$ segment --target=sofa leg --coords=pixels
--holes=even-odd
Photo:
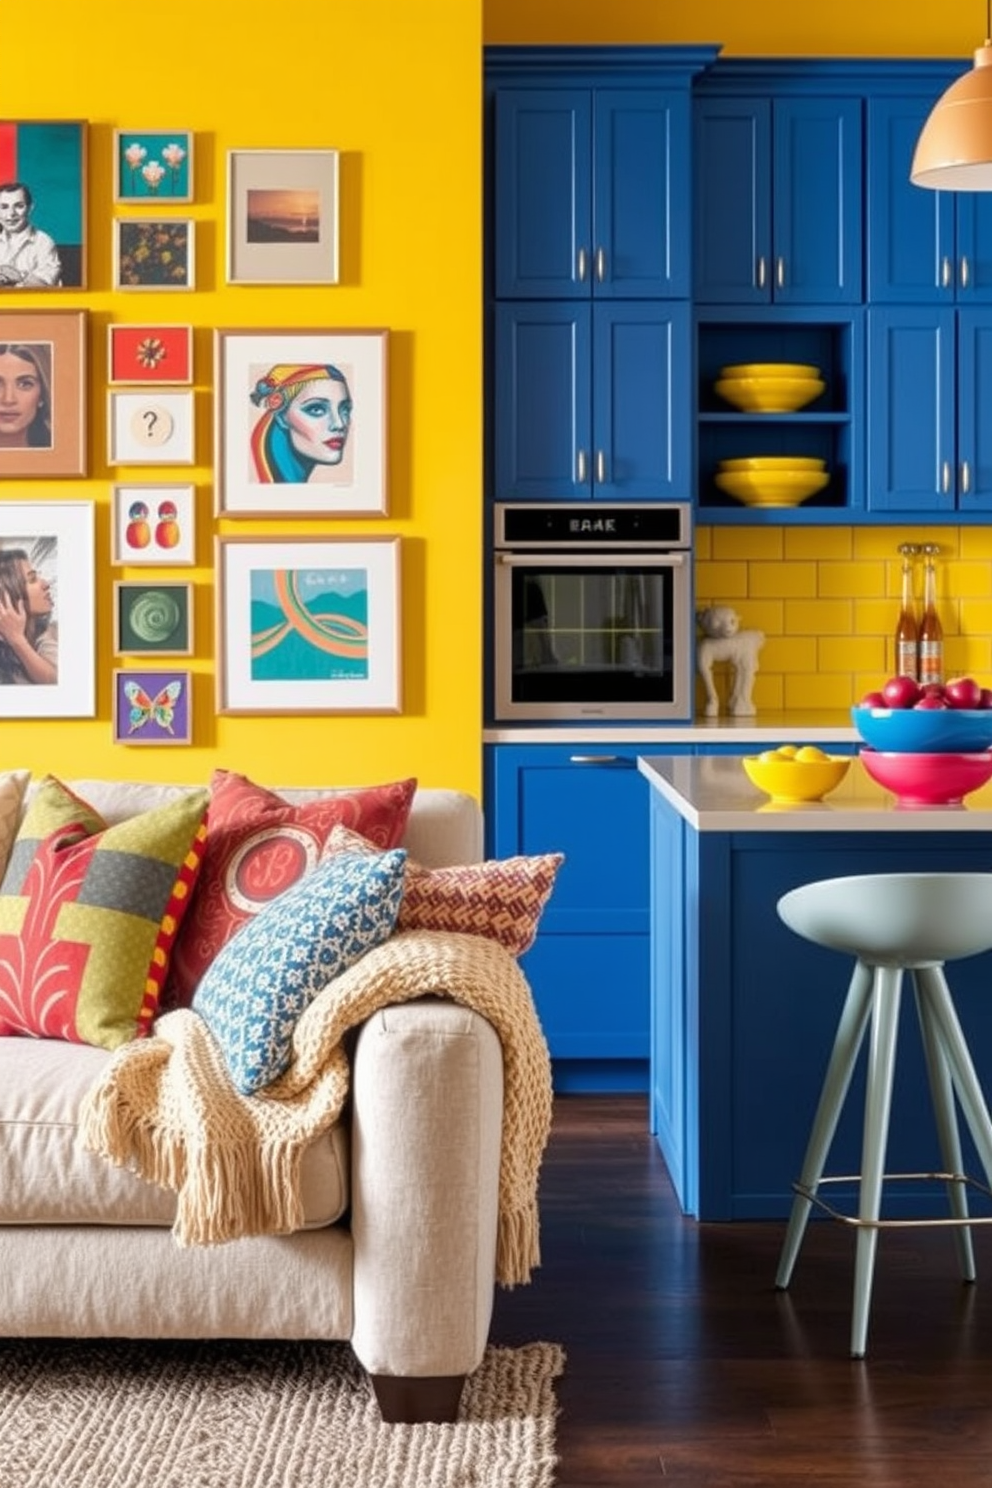
[[[457,1417],[465,1375],[427,1377],[400,1377],[372,1374],[371,1379],[383,1422],[413,1424],[431,1422],[453,1422]]]

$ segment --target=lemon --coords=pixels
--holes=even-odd
[[[776,757],[784,759],[791,759],[796,757],[799,751],[797,746],[789,744],[781,746],[775,751]]]
[[[800,762],[824,761],[830,757],[822,750],[816,746],[807,745],[800,748],[795,755],[795,759]]]
[[[785,757],[780,754],[778,750],[767,750],[760,753],[758,759],[764,762],[768,762],[781,763]]]

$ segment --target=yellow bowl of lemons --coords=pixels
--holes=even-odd
[[[793,804],[818,801],[839,785],[847,773],[851,763],[851,757],[832,756],[814,745],[785,745],[754,756],[744,756],[742,762],[750,781],[774,801]]]

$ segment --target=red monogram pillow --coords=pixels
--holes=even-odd
[[[233,772],[217,770],[212,777],[205,852],[197,886],[175,945],[163,1006],[188,1006],[200,979],[218,952],[248,920],[312,869],[320,859],[333,827],[345,824],[383,850],[398,847],[405,832],[416,787],[416,779],[332,794],[301,805],[292,805],[278,795]]]

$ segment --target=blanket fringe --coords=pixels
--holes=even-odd
[[[502,1210],[498,1218],[496,1268],[496,1281],[507,1290],[518,1284],[529,1282],[534,1268],[540,1265],[539,1222],[537,1203],[525,1210]]]

